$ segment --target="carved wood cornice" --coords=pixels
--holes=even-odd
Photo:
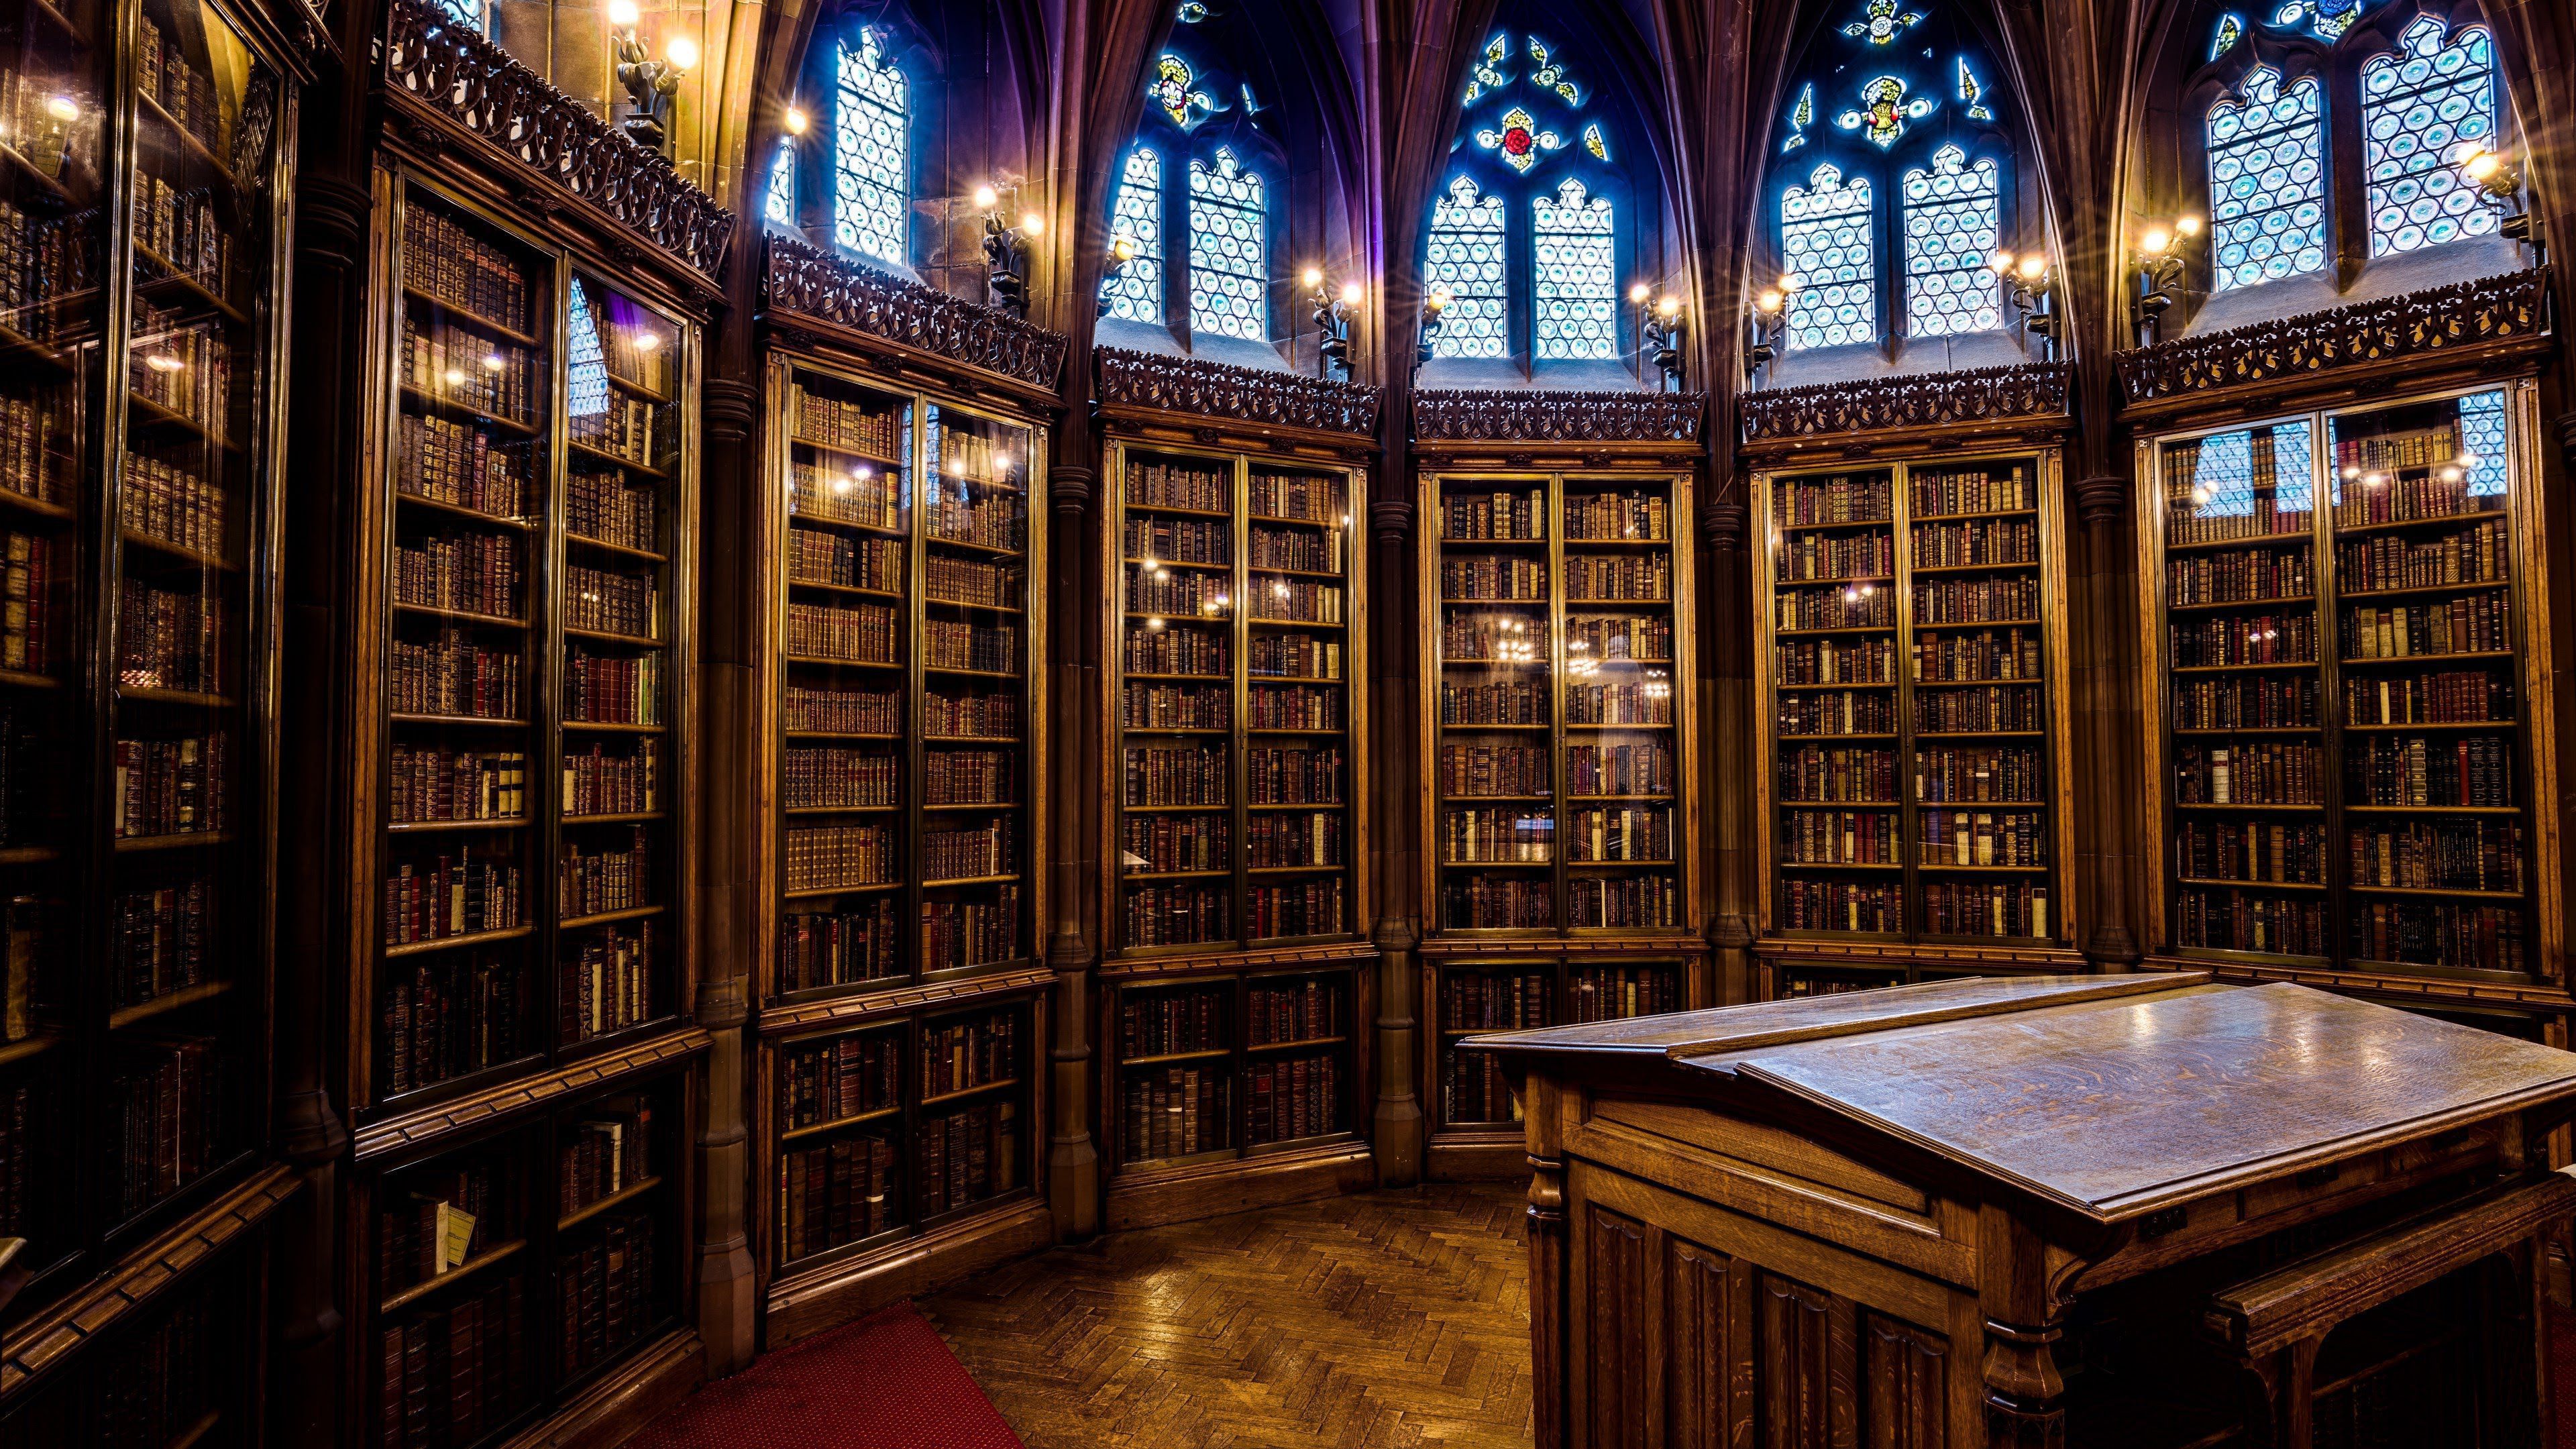
[[[1382,400],[1379,388],[1332,381],[1282,371],[1235,366],[1203,360],[1104,347],[1095,350],[1098,402],[1104,412],[1123,409],[1176,414],[1311,433],[1370,437],[1376,432]]]
[[[1689,445],[1698,443],[1707,403],[1705,393],[1691,392],[1423,390],[1413,393],[1414,436],[1418,443],[1482,443],[1497,442]]]
[[[356,1159],[362,1164],[391,1153],[410,1150],[456,1133],[478,1129],[644,1073],[708,1050],[713,1040],[704,1027],[688,1027],[537,1075],[510,1081],[469,1096],[369,1125],[356,1135]]]
[[[1102,980],[1123,979],[1128,980],[1208,974],[1232,974],[1323,965],[1354,963],[1375,958],[1378,948],[1368,941],[1212,954],[1132,958],[1101,963],[1096,974]]]
[[[257,1173],[182,1223],[162,1233],[80,1291],[26,1322],[0,1341],[0,1403],[4,1403],[41,1376],[62,1366],[67,1357],[142,1309],[221,1250],[242,1239],[299,1190],[303,1180],[292,1168],[279,1164]]]
[[[1054,971],[1047,966],[1033,966],[987,976],[910,986],[825,1000],[765,1008],[759,1014],[756,1031],[764,1037],[836,1027],[935,1007],[1048,988],[1054,984]]]
[[[800,345],[831,347],[884,356],[898,364],[926,364],[930,379],[973,386],[981,378],[1005,384],[1004,391],[1028,401],[1051,402],[1067,349],[1067,339],[997,307],[969,302],[818,249],[793,237],[769,235],[762,281],[763,319],[773,334]]]
[[[1563,958],[1578,962],[1602,961],[1671,964],[1706,955],[1709,943],[1697,935],[1645,936],[1479,938],[1470,936],[1436,935],[1423,938],[1417,949],[1422,956],[1441,958]]]
[[[2341,968],[2204,960],[2148,953],[2137,963],[2141,970],[2164,972],[2204,972],[2219,980],[2253,984],[2287,982],[2390,1001],[2435,1006],[2505,1008],[2565,1014],[2576,1013],[2576,998],[2566,988],[2542,983],[2522,984],[2507,982],[2442,978]]]
[[[2492,363],[2519,358],[2542,347],[2546,334],[2547,270],[2530,269],[2208,334],[2175,339],[2116,355],[2125,408],[2134,414],[2197,405],[2205,398],[2303,378],[2321,378],[2346,386],[2362,386],[2379,376],[2413,375],[2429,363]]]
[[[428,0],[389,0],[381,44],[381,83],[400,131],[420,149],[437,152],[450,140],[513,164],[530,184],[519,196],[530,209],[581,212],[615,252],[621,241],[652,247],[678,264],[698,290],[711,297],[735,219],[664,157],[635,142]]]
[[[1915,965],[1947,970],[2002,969],[2035,970],[2072,974],[2086,970],[2083,954],[2071,948],[2029,946],[1911,945],[1900,943],[1852,943],[1794,938],[1773,938],[1753,941],[1753,954],[1777,965],[1794,969],[1852,969],[1899,970]]]
[[[1738,398],[1738,411],[1747,451],[1767,451],[1760,445],[1866,436],[1874,443],[1947,430],[1989,431],[2001,426],[2045,425],[2051,433],[2066,426],[2072,367],[2065,363],[2038,363],[1948,372],[1916,374],[1751,392]]]

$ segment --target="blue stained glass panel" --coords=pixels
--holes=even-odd
[[[2363,120],[2372,256],[2400,254],[2496,230],[2497,220],[2457,164],[2469,146],[2492,146],[2495,130],[2492,42],[2487,31],[2471,26],[2446,42],[2443,23],[2420,16],[2403,33],[2398,51],[2373,57],[2362,67]]]
[[[1502,197],[1481,195],[1475,180],[1461,175],[1451,182],[1445,195],[1435,200],[1426,256],[1426,277],[1433,288],[1447,288],[1451,298],[1431,343],[1437,357],[1498,358],[1506,356],[1507,281],[1505,266],[1504,203]]]
[[[1877,337],[1872,199],[1868,178],[1858,176],[1845,183],[1838,168],[1828,164],[1815,167],[1806,184],[1787,187],[1780,200],[1781,244],[1787,269],[1801,284],[1791,298],[1786,330],[1788,346],[1800,349],[1873,342]]]
[[[1613,206],[1607,198],[1589,198],[1582,181],[1568,177],[1553,196],[1534,197],[1533,274],[1535,357],[1544,360],[1609,360],[1616,357],[1618,292],[1615,265]]]
[[[1266,199],[1262,177],[1244,169],[1230,148],[1219,148],[1213,164],[1194,158],[1190,166],[1191,224],[1190,269],[1192,330],[1253,341],[1266,341],[1269,333]]]
[[[2325,265],[2325,209],[2320,86],[2316,77],[2305,77],[2283,90],[2278,72],[2259,66],[2248,72],[2239,86],[2243,100],[2224,99],[2212,107],[2206,125],[2216,288],[2224,291],[2318,271]]]
[[[2477,459],[2469,471],[2467,492],[2473,496],[2503,496],[2508,490],[2506,394],[2499,391],[2471,395],[2460,399],[2460,432],[2463,451]]]
[[[1139,147],[1130,152],[1124,164],[1109,223],[1112,236],[1126,236],[1135,243],[1135,255],[1118,274],[1103,276],[1101,291],[1113,317],[1144,323],[1164,323],[1164,293],[1163,170],[1160,155],[1151,147]]]
[[[1970,167],[1961,148],[1946,145],[1935,153],[1930,168],[1910,170],[1902,177],[1907,327],[1914,336],[1944,336],[1994,330],[2002,325],[1999,285],[1987,262],[1997,248],[1999,232],[1999,168],[1993,158],[1981,158]]]
[[[837,187],[834,202],[835,240],[840,247],[906,265],[909,197],[907,79],[883,53],[883,39],[875,26],[862,26],[842,40],[838,58],[834,138]]]
[[[793,141],[782,140],[776,150],[767,183],[764,205],[764,216],[770,223],[791,227],[795,221],[795,154]]]

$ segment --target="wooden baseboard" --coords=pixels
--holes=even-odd
[[[705,1382],[706,1355],[698,1334],[692,1329],[676,1329],[642,1350],[621,1369],[607,1376],[548,1418],[509,1439],[501,1449],[612,1449]]]
[[[1355,1138],[1291,1152],[1198,1163],[1166,1170],[1130,1171],[1111,1179],[1104,1228],[1114,1232],[1169,1224],[1368,1190],[1377,1184],[1376,1164],[1369,1142]]]
[[[929,1293],[1007,1260],[1051,1246],[1055,1236],[1052,1216],[1044,1200],[1033,1197],[890,1245],[879,1252],[772,1281],[766,1296],[766,1350],[776,1349],[908,1297]]]
[[[1435,1136],[1425,1150],[1424,1176],[1429,1180],[1456,1182],[1503,1181],[1526,1180],[1530,1173],[1526,1143],[1520,1136],[1503,1137],[1460,1134],[1455,1136]]]

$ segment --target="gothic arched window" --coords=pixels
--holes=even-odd
[[[796,151],[793,139],[782,139],[777,146],[767,180],[764,202],[764,216],[769,223],[791,227],[796,221]]]
[[[910,199],[908,86],[904,73],[885,55],[885,36],[877,25],[858,25],[840,38],[836,69],[834,137],[834,235],[838,246],[902,266],[909,264],[907,236]]]
[[[2421,15],[2401,34],[2398,51],[2374,56],[2363,65],[2360,78],[2372,256],[2402,253],[2496,230],[2497,220],[2454,164],[2463,147],[2493,145],[2496,128],[2492,40],[2484,28],[2466,27],[2447,39],[2443,22]]]
[[[1110,197],[1110,232],[1131,260],[1105,267],[1099,291],[1107,319],[1170,327],[1177,338],[1269,343],[1273,336],[1275,202],[1285,169],[1277,142],[1266,130],[1267,109],[1255,106],[1248,79],[1203,65],[1177,44],[1151,61],[1143,88],[1143,118]],[[1180,22],[1195,29],[1190,45],[1237,59],[1257,41],[1241,18],[1184,6]]]
[[[1269,335],[1267,234],[1268,212],[1262,176],[1244,169],[1231,147],[1219,147],[1212,161],[1195,158],[1190,162],[1190,310],[1192,330],[1254,341],[1265,341]]]
[[[1997,331],[2006,324],[2000,286],[1987,263],[2007,238],[2012,154],[1985,78],[1992,70],[1971,31],[1932,1],[1857,0],[1852,11],[1829,20],[1811,42],[1783,95],[1771,218],[1781,271],[1795,279],[1784,340],[1792,351],[1882,342],[1896,328],[1913,338],[1943,338]]]
[[[1103,292],[1112,316],[1139,323],[1159,323],[1165,320],[1163,300],[1163,169],[1159,154],[1151,146],[1138,146],[1126,157],[1112,208],[1111,229],[1113,236],[1124,237],[1133,249],[1132,258],[1118,274],[1104,277]]]
[[[2311,75],[2284,88],[2278,71],[2258,65],[2244,75],[2237,98],[2222,99],[2210,108],[2206,126],[2216,290],[2223,291],[2323,269],[2326,258],[2326,209],[2320,83]]]
[[[1463,95],[1466,112],[1449,171],[1432,201],[1424,254],[1426,286],[1450,299],[1430,340],[1435,358],[1496,359],[1522,355],[1535,362],[1619,360],[1623,353],[1621,282],[1634,249],[1627,183],[1614,163],[1604,122],[1585,114],[1591,94],[1550,42],[1534,34],[1493,34],[1472,64]]]

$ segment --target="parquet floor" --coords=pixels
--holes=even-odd
[[[918,1304],[1030,1449],[1304,1449],[1529,1446],[1531,1439],[1524,1187],[1427,1185],[1132,1233],[1012,1264]]]

